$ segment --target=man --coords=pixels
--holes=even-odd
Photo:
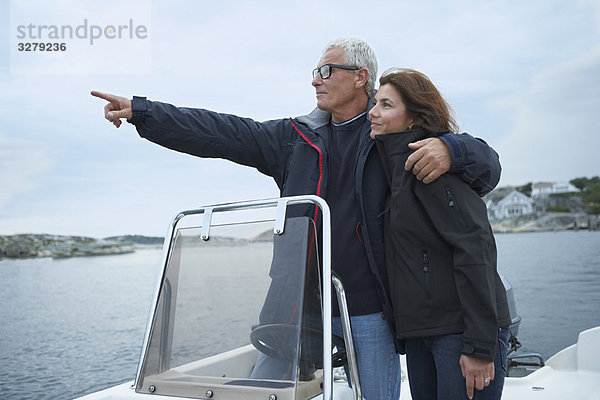
[[[202,109],[181,108],[136,97],[131,99],[95,92],[91,94],[109,101],[105,108],[105,117],[119,128],[122,117],[135,125],[139,135],[164,147],[202,157],[217,157],[254,167],[275,180],[282,196],[314,194],[326,199],[331,209],[333,270],[341,279],[346,292],[364,398],[398,400],[400,389],[400,367],[395,345],[391,315],[391,304],[388,297],[382,223],[387,187],[386,178],[372,139],[367,113],[371,107],[377,70],[377,61],[372,49],[361,39],[343,38],[331,42],[326,48],[313,74],[312,85],[316,88],[317,107],[311,114],[295,118],[258,122],[251,119],[217,113]],[[416,151],[407,159],[406,167],[426,184],[448,171],[457,173],[482,195],[490,191],[499,181],[500,167],[497,154],[484,142],[464,134],[423,141],[410,145]],[[342,332],[338,316],[334,320],[334,332]]]

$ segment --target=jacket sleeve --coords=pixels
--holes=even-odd
[[[469,184],[481,197],[493,190],[500,180],[501,168],[498,154],[483,140],[472,136],[466,133],[460,134],[446,134],[439,137],[447,146],[451,153],[452,159],[450,172],[459,174],[463,180]]]
[[[416,194],[438,232],[453,248],[453,271],[458,296],[463,314],[465,329],[463,335],[463,354],[469,355],[493,361],[497,345],[498,329],[496,299],[496,248],[493,234],[489,225],[485,203],[460,178],[451,174],[447,174],[428,185],[417,181],[414,188]]]
[[[287,140],[285,124],[290,122],[282,119],[264,122],[257,122],[249,118],[244,118],[233,115],[219,113],[203,109],[177,107],[169,104],[147,100],[146,98],[134,96],[132,103],[133,116],[128,122],[134,124],[141,137],[167,148],[199,157],[222,158],[244,165],[256,168],[261,172],[274,178],[280,187],[282,183],[286,156],[290,147]]]

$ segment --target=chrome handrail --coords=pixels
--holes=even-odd
[[[352,336],[350,319],[345,292],[341,281],[337,276],[333,275],[332,278],[332,282],[336,291],[339,307],[346,351],[351,379],[353,389],[357,400],[362,400],[362,390],[360,382],[359,373],[354,347],[353,338]]]
[[[325,199],[312,195],[279,198],[212,205],[192,210],[182,211],[173,218],[163,245],[163,253],[160,276],[156,285],[153,297],[153,304],[150,311],[133,388],[139,389],[145,360],[145,356],[148,351],[155,321],[157,308],[159,303],[161,288],[166,277],[167,269],[172,248],[174,244],[176,228],[180,220],[186,216],[204,214],[206,209],[212,216],[212,213],[242,209],[263,208],[278,206],[277,218],[274,229],[276,234],[281,234],[283,230],[283,222],[278,219],[286,217],[281,211],[290,205],[313,203],[319,207],[323,219],[322,226],[323,247],[322,245],[323,282],[332,282],[331,265],[331,240],[330,211]],[[332,335],[331,284],[323,284],[323,349],[332,349]],[[323,400],[331,400],[333,391],[332,351],[324,351],[323,368]],[[202,235],[204,240],[209,237],[209,227],[203,226]],[[351,336],[349,324],[345,327]]]

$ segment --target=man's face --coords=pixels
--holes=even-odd
[[[355,71],[333,68],[330,77],[326,79],[322,79],[319,73],[313,78],[312,83],[316,90],[317,107],[333,114],[355,99],[358,92],[355,86]],[[341,48],[332,48],[325,53],[319,61],[317,67],[330,63],[335,64],[345,64],[344,59],[345,51]]]

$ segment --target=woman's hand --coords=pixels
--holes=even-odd
[[[460,363],[462,374],[466,381],[466,389],[468,398],[472,400],[474,393],[474,389],[481,390],[488,386],[495,376],[494,363],[487,360],[469,356],[463,354],[460,358]]]

